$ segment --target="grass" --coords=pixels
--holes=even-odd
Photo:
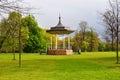
[[[21,68],[19,68],[18,63],[18,53],[16,56],[16,60],[12,60],[12,54],[0,54],[0,80],[120,80],[120,64],[116,64],[115,52],[92,52],[90,53],[83,53],[80,55],[48,55],[30,54],[22,54],[22,64]]]

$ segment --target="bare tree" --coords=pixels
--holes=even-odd
[[[28,14],[30,9],[34,9],[33,8],[25,6],[23,6],[24,4],[23,0],[0,0],[0,15],[5,14],[3,13],[8,13],[13,11],[17,11],[18,12],[19,11],[21,13]]]
[[[103,14],[104,18],[104,19],[107,25],[108,29],[108,31],[111,31],[112,38],[116,39],[116,63],[119,63],[118,55],[119,51],[118,47],[119,49],[119,35],[120,21],[120,0],[109,0],[109,3],[110,7],[105,14],[104,16]],[[116,36],[113,36],[114,35]]]
[[[111,46],[112,51],[114,51],[114,47],[115,33],[115,18],[112,12],[110,11],[106,11],[103,15],[102,13],[103,19],[103,21],[105,25],[106,29],[105,34],[108,34],[106,35],[110,36],[111,39],[110,39],[112,43]]]
[[[85,33],[88,27],[88,26],[87,22],[83,21],[79,24],[80,32],[84,33],[83,34],[83,42],[85,39]]]
[[[82,44],[85,39],[86,32],[88,28],[88,23],[86,21],[82,21],[79,25],[79,30],[82,34],[82,40],[80,44],[81,46]],[[81,50],[84,51],[85,51],[85,47]]]

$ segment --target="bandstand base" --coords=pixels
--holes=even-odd
[[[63,49],[54,49],[50,50],[47,50],[47,54],[50,55],[69,55],[73,54],[73,50]]]

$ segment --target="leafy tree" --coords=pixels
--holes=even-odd
[[[42,48],[43,49],[45,47],[45,43],[44,43],[42,30],[38,25],[38,24],[33,16],[30,15],[24,18],[24,20],[25,24],[24,22],[24,26],[28,27],[29,33],[29,38],[26,43],[25,46],[24,50],[23,48],[24,52],[25,52],[29,53],[27,52],[33,53],[40,52]]]
[[[50,49],[51,48],[51,39],[52,39],[52,49],[55,49],[55,41],[56,41],[56,35],[50,34],[46,32],[47,29],[42,29],[42,33],[43,33],[43,40],[45,45],[44,52],[46,51],[46,49]],[[61,45],[61,43],[60,42],[58,42],[58,45]],[[58,41],[60,41],[58,40]]]
[[[2,20],[1,25],[1,37],[2,37],[4,38],[0,41],[2,42],[1,47],[2,49],[2,47],[6,41],[9,41],[9,44],[10,45],[6,44],[9,48],[9,46],[13,47],[16,47],[18,46],[14,43],[16,43],[15,38],[17,41],[18,35],[18,31],[19,27],[18,26],[20,22],[20,18],[22,18],[21,14],[16,12],[11,12],[9,15],[8,19],[6,19]],[[11,41],[11,44],[10,42]],[[16,45],[17,46],[15,46],[15,45]],[[13,52],[14,52],[14,51],[13,50]],[[10,40],[9,40],[9,39],[10,39]]]
[[[80,31],[77,31],[75,34],[75,35],[72,40],[72,47],[74,51],[78,51],[80,49],[83,51],[98,51],[99,44],[98,44],[100,40],[98,37],[98,35],[93,29],[89,29],[88,26],[88,24],[86,30],[82,29],[84,30],[82,32],[80,28]],[[83,41],[83,37],[84,35],[84,40]],[[89,45],[87,45],[88,42]],[[84,34],[83,33],[84,31]]]
[[[98,34],[92,30],[93,31],[89,30],[91,31],[87,31],[86,34],[86,38],[85,42],[86,40],[89,44],[89,46],[87,50],[92,52],[93,51],[98,51],[98,47],[99,45],[98,44],[100,40],[98,37]]]
[[[81,38],[82,34],[80,32],[78,33],[76,32],[74,37],[72,39],[72,48],[74,52],[75,50],[75,52],[82,48],[82,41],[81,43],[82,39]]]
[[[3,19],[1,23],[1,27],[0,25],[1,30],[0,33],[1,31],[1,36],[0,37],[3,38],[1,41],[4,40],[4,43],[2,45],[2,51],[7,52],[13,52],[13,58],[15,61],[15,52],[18,51],[16,52],[20,51],[18,49],[19,43],[18,39],[19,41],[19,27],[22,26],[21,30],[22,34],[21,32],[21,38],[22,46],[21,44],[22,48],[26,42],[26,41],[28,38],[28,28],[26,27],[24,27],[21,25],[22,21],[22,15],[20,13],[16,12],[12,12],[8,15],[10,16],[6,19]]]
[[[25,13],[27,9],[28,10],[29,8],[26,8],[26,10],[25,10],[25,8],[24,8],[19,5],[22,2],[22,0],[0,0],[0,15],[6,14],[5,13],[9,13],[13,11],[19,11]],[[2,36],[2,38],[0,39],[0,50],[2,47],[5,41],[6,41],[10,34],[10,30],[5,31],[4,34],[5,36],[4,37]],[[8,24],[9,21],[7,19],[6,22],[4,22]],[[16,4],[17,4],[17,5]],[[4,19],[5,20],[5,19]],[[5,34],[6,34],[6,35]]]
[[[105,43],[101,42],[99,42],[99,48],[98,46],[99,51],[105,51],[106,47]]]
[[[84,40],[82,44],[85,49],[85,53],[87,48],[88,48],[89,44],[89,43],[85,41]]]

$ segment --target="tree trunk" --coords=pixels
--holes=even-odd
[[[21,43],[21,25],[18,27],[20,27],[19,30],[19,67],[21,67],[21,54],[22,50]]]
[[[114,51],[114,35],[112,30],[112,51]]]
[[[115,35],[117,35],[116,46],[117,44],[116,49],[116,63],[118,64],[119,63],[119,59],[117,58],[119,58],[118,53],[119,55],[119,48],[118,50],[119,46],[119,36],[118,32],[119,33],[118,29],[119,27],[117,25],[117,34]]]

